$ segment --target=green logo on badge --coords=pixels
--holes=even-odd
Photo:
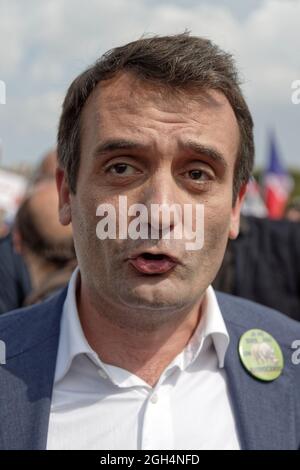
[[[284,365],[284,361],[281,349],[276,340],[268,333],[259,329],[253,329],[244,333],[241,337],[239,343],[239,354],[242,364],[249,373],[258,379],[265,381],[271,381],[276,379],[281,375]]]

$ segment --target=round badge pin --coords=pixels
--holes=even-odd
[[[239,353],[240,359],[245,369],[254,377],[262,381],[272,381],[278,378],[281,374],[284,367],[284,358],[280,347],[277,341],[270,334],[263,330],[259,329],[252,329],[245,332],[241,337],[239,343]]]

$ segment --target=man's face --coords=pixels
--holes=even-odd
[[[62,172],[58,178],[61,198],[60,206],[61,222],[66,224],[72,221],[76,249],[82,280],[94,298],[121,309],[134,310],[142,308],[163,311],[177,311],[188,308],[197,302],[214,279],[222,262],[228,238],[238,236],[239,214],[242,191],[236,205],[232,207],[234,169],[239,143],[239,128],[232,108],[224,95],[216,91],[173,94],[155,86],[141,81],[132,75],[124,73],[98,85],[88,99],[82,112],[81,129],[81,158],[76,195],[70,194]],[[194,209],[198,203],[204,205],[204,248],[192,252],[186,249],[186,240],[162,239],[112,239],[100,240],[95,233],[99,217],[95,214],[100,204],[111,204],[116,210],[118,230],[119,195],[127,196],[127,206],[140,203],[150,210],[152,204],[190,204]],[[167,254],[178,262],[173,263],[167,258],[160,262],[147,261],[144,252]],[[169,229],[172,234],[172,220]]]

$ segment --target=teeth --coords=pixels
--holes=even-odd
[[[151,260],[161,260],[165,258],[165,255],[161,254],[154,254],[148,253],[144,253],[141,255],[144,259]]]

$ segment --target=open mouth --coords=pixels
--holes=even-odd
[[[140,254],[134,258],[130,259],[130,263],[140,272],[146,274],[161,274],[165,273],[169,271],[178,263],[167,255],[163,254],[156,254],[145,252]]]

